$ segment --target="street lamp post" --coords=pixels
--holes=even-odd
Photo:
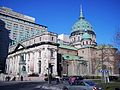
[[[120,67],[119,69],[119,79],[120,77]]]
[[[67,77],[68,75],[68,68],[69,64],[67,62]]]
[[[50,71],[48,66],[48,84],[50,84]]]
[[[48,84],[51,84],[52,74],[52,69],[53,65],[50,64],[52,63],[48,63]]]
[[[118,63],[118,67],[119,79],[120,77],[120,59]]]

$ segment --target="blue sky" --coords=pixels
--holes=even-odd
[[[83,8],[84,15],[86,19],[87,20],[91,23],[95,32],[97,36],[97,43],[100,44],[112,44],[113,42],[113,38],[115,31],[117,31],[120,26],[120,0],[0,0],[0,6],[3,6],[11,8],[15,11],[16,11],[20,13],[28,15],[33,17],[36,18],[36,22],[43,25],[47,26],[49,31],[51,31],[60,34],[64,33],[66,34],[70,34],[71,32],[71,28],[73,25],[78,19],[79,18],[80,4],[82,4]]]

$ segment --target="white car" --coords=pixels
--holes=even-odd
[[[64,81],[63,83],[67,88],[69,90],[104,90],[102,88],[97,86],[96,84],[91,81],[83,80],[78,80],[73,83],[72,84],[67,81]]]

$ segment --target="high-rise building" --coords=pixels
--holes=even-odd
[[[9,30],[10,30],[10,36],[9,34],[11,41],[12,39],[12,43],[10,44],[14,44],[16,43],[24,40],[39,34],[42,32],[47,31],[47,27],[39,24],[35,23],[35,18],[22,14],[19,13],[12,10],[12,9],[4,7],[0,7],[0,19],[4,21],[5,23],[5,28]]]
[[[7,57],[8,52],[9,40],[9,29],[8,31],[5,27],[5,25],[4,21],[0,20],[0,73],[3,72],[4,72],[5,68],[5,61]]]

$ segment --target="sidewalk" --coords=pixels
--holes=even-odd
[[[0,81],[0,86],[7,85],[11,85],[20,83],[31,82],[46,82],[44,81],[40,81],[36,80],[38,81],[34,80],[30,80],[32,81]]]
[[[21,81],[21,77],[17,77],[16,75],[16,77],[11,75],[7,75],[1,74],[0,77],[0,82],[3,81],[1,82],[5,81],[3,82],[8,81],[8,78],[5,78],[9,76],[10,77],[9,80],[11,81],[15,80],[16,81]],[[23,80],[26,81],[44,81],[44,78],[42,77],[23,77]],[[15,79],[14,80],[14,78],[15,78]]]
[[[19,81],[0,81],[0,86],[7,85],[16,84],[21,82]]]

